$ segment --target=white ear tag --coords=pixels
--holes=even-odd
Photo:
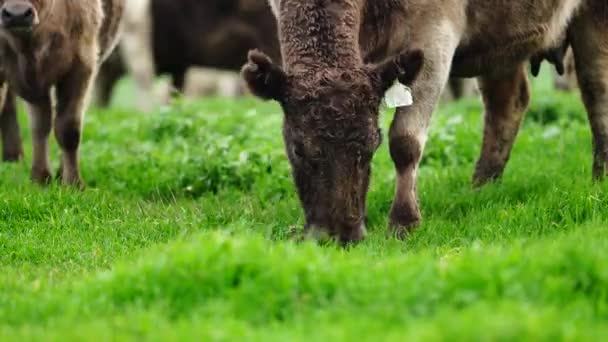
[[[398,81],[396,81],[393,86],[386,91],[384,101],[388,108],[396,108],[410,106],[413,104],[413,99],[410,88],[404,85]]]

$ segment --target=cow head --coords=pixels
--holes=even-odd
[[[17,32],[30,32],[39,24],[41,15],[51,7],[54,0],[0,0],[0,27],[7,30]]]
[[[404,84],[411,84],[417,76],[423,62],[422,51],[416,51],[404,53],[379,65],[362,65],[356,68],[323,68],[288,74],[265,55],[257,51],[252,51],[242,73],[251,91],[262,99],[272,99],[280,102],[285,115],[283,131],[285,145],[298,193],[305,212],[307,231],[327,233],[343,242],[355,241],[363,238],[365,232],[366,198],[370,176],[372,157],[382,141],[378,121],[379,108],[384,94],[397,78]]]

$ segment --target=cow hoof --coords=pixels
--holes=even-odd
[[[473,177],[472,180],[472,184],[474,188],[480,188],[485,186],[489,184],[497,182],[500,178],[500,175],[496,175],[495,173],[484,174],[480,174],[476,173]]]
[[[498,181],[501,177],[503,173],[504,169],[504,164],[500,163],[492,163],[478,162],[477,166],[472,179],[472,183],[475,188],[479,188],[491,183]]]
[[[600,163],[602,164],[595,163],[593,167],[593,180],[597,182],[600,182],[604,180],[608,174],[608,163]]]
[[[43,186],[46,186],[50,184],[52,180],[52,176],[50,171],[47,169],[43,169],[41,170],[32,170],[31,179],[36,183]]]
[[[61,183],[62,185],[67,186],[73,187],[80,190],[86,190],[86,184],[78,174],[74,175],[65,175],[64,168],[63,170],[63,165],[60,165],[56,173],[56,177],[57,181]]]
[[[389,228],[390,236],[400,240],[404,240],[420,226],[422,220],[418,220],[405,225],[399,224],[391,221],[389,224]]]
[[[17,162],[22,160],[23,158],[23,153],[20,149],[16,151],[4,151],[3,154],[2,160],[5,162]]]
[[[480,176],[475,175],[472,179],[471,183],[474,189],[478,189],[483,187],[491,183],[495,182],[496,179],[490,177]]]
[[[305,228],[304,237],[305,240],[313,241],[319,243],[327,243],[332,242],[333,238],[329,232],[325,228],[314,225],[312,225]]]
[[[357,227],[341,233],[339,238],[341,244],[345,246],[355,244],[362,241],[366,238],[367,232],[364,224],[362,224]]]
[[[69,179],[62,179],[61,183],[65,186],[68,186],[78,190],[82,191],[86,190],[86,183],[79,177],[75,178]]]
[[[408,208],[401,210],[393,209],[389,217],[389,229],[393,237],[403,240],[412,232],[421,225],[422,218],[421,214],[417,206],[416,207]]]

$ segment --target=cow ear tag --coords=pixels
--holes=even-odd
[[[405,107],[413,105],[413,99],[411,89],[400,82],[397,79],[394,84],[389,88],[385,94],[384,101],[388,108],[396,108]]]

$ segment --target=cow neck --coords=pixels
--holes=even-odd
[[[295,0],[282,0],[279,25],[284,67],[288,73],[295,73],[333,68],[345,69],[361,67],[363,63],[360,51],[359,40],[359,35],[361,15],[359,0],[336,0],[332,1],[318,0],[307,1]]]

